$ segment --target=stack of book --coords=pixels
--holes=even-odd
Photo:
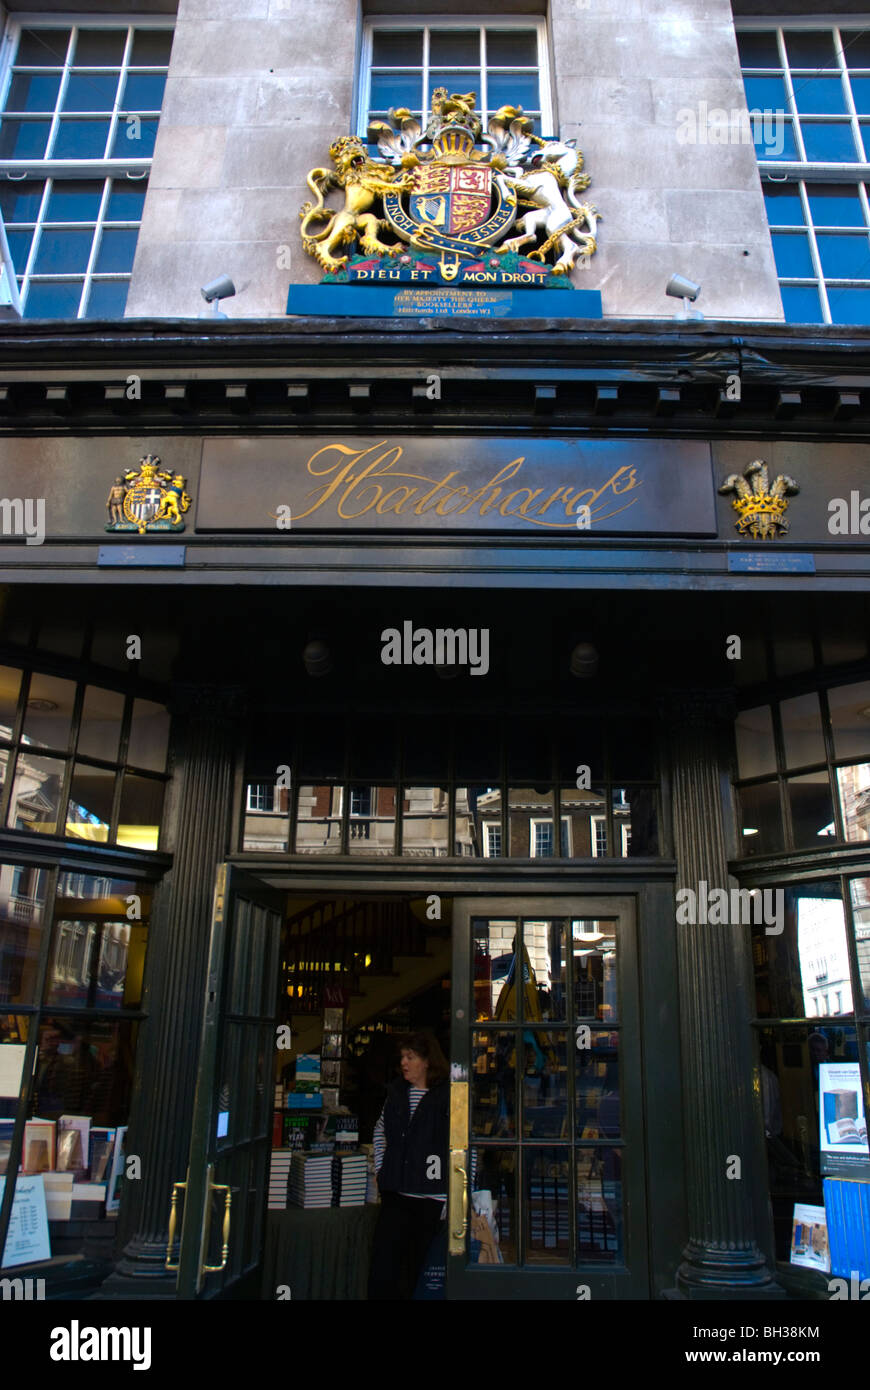
[[[283,1210],[287,1208],[288,1202],[288,1191],[292,1151],[284,1149],[272,1149],[271,1158],[268,1194],[268,1210]]]
[[[367,1162],[366,1155],[361,1153],[344,1153],[335,1155],[332,1160],[332,1206],[351,1207],[364,1205],[366,1200],[367,1184]]]
[[[291,1159],[290,1172],[290,1200],[293,1205],[307,1209],[328,1207],[332,1206],[332,1182],[331,1178],[332,1156],[328,1154],[320,1155],[287,1151]]]

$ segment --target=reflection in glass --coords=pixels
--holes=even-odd
[[[297,801],[297,822],[294,852],[305,854],[339,854],[341,847],[341,829],[342,787],[334,785],[300,786]]]
[[[870,756],[870,681],[856,684],[834,688],[828,691],[828,700],[834,739],[835,758]]]
[[[763,926],[753,926],[753,955],[755,970],[757,1013],[761,1017],[806,1018],[838,1016],[851,1013],[853,1008],[847,947],[845,914],[838,884],[834,880],[773,890],[778,898],[781,894],[783,932],[768,934]]]
[[[860,988],[863,995],[862,1012],[870,1012],[870,878],[865,877],[850,880],[850,890]]]
[[[34,757],[30,753],[20,752],[17,759],[6,824],[12,828],[45,834],[57,834],[58,830],[60,793],[66,764],[58,759]]]
[[[74,682],[33,672],[27,699],[22,738],[23,742],[38,747],[66,751],[69,744],[70,727],[76,688]]]
[[[622,1261],[622,1152],[619,1148],[601,1147],[580,1150],[576,1155],[577,1209],[577,1257],[580,1262],[602,1262],[617,1263]]]
[[[859,764],[836,769],[840,803],[846,840],[870,840],[870,763]]]
[[[618,1019],[616,960],[617,943],[614,921],[576,920],[572,921],[572,933],[574,964],[574,1018],[614,1022]]]
[[[376,856],[393,855],[395,846],[396,806],[396,786],[374,786],[367,784],[351,784],[348,789],[348,849],[351,854],[363,856]]]
[[[562,831],[566,854],[574,858],[604,857],[608,852],[607,835],[606,794],[602,789],[579,790],[574,786],[563,786],[561,790]]]
[[[289,788],[279,787],[273,781],[250,782],[246,785],[243,830],[243,849],[247,851],[271,852],[286,851],[288,845],[290,792]]]
[[[512,1031],[493,1030],[474,1033],[472,1041],[471,1085],[471,1135],[475,1138],[515,1138],[515,1037]]]
[[[485,1209],[504,1264],[517,1264],[517,1184],[516,1180],[517,1158],[514,1150],[477,1148],[478,1159],[475,1206]],[[471,1237],[473,1242],[475,1237],[474,1224],[472,1221]]]
[[[500,790],[492,783],[482,785],[457,787],[456,792],[454,853],[462,856],[496,858],[503,855],[501,808],[502,799]]]
[[[402,854],[433,857],[446,856],[448,851],[448,793],[446,787],[412,787],[406,786],[403,793],[402,812]]]
[[[578,1139],[619,1138],[621,1133],[618,1049],[618,1033],[595,1031],[591,1035],[588,1046],[577,1046],[575,1054],[576,1078],[576,1134]],[[582,1035],[578,1035],[577,1043],[587,1041]]]
[[[554,795],[552,790],[511,787],[508,792],[509,824],[509,854],[514,857],[553,857],[561,853],[561,845],[558,849],[555,842],[554,821]]]
[[[526,1264],[567,1264],[570,1260],[570,1149],[550,1148],[524,1150],[525,1232]]]
[[[17,670],[0,665],[0,740],[11,740],[15,721],[21,677],[21,673]]]
[[[1,864],[0,869],[0,1002],[7,1004],[34,1004],[39,953],[44,915],[45,888],[47,871],[14,864]]]
[[[568,1113],[568,1071],[566,1033],[543,1030],[525,1029],[522,1033],[524,1060],[522,1095],[523,1112],[523,1134],[525,1138],[547,1139],[567,1137]]]
[[[101,843],[108,843],[115,778],[114,772],[77,763],[74,768],[70,789],[65,832],[70,837]]]
[[[783,848],[782,818],[778,782],[772,781],[741,788],[738,792],[738,801],[741,823],[741,839],[740,853],[745,856],[771,853]]]
[[[138,1024],[134,1021],[77,1020],[66,1017],[47,1017],[41,1023],[32,1114],[54,1120],[62,1114],[86,1116],[97,1126],[124,1124],[128,1118]]]
[[[827,770],[788,778],[786,783],[791,812],[793,842],[796,848],[818,847],[827,838],[836,838],[833,802]]]
[[[117,844],[154,851],[158,848],[165,784],[157,779],[141,777],[126,771],[122,783],[117,840]]]
[[[511,987],[514,970],[514,944],[517,933],[516,919],[473,919],[473,983],[475,1016],[476,1020],[499,1019],[503,1021],[515,1017],[515,1004],[508,1001],[508,994],[513,1000],[514,992]]]
[[[94,757],[111,762],[116,762],[124,707],[124,696],[118,692],[87,686],[85,693],[77,746],[77,755]]]

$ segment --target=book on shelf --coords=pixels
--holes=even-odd
[[[115,1127],[96,1126],[91,1128],[90,1135],[90,1151],[89,1178],[92,1183],[99,1183],[108,1181],[115,1142],[116,1132]]]
[[[25,1130],[22,1157],[22,1170],[26,1175],[55,1170],[57,1122],[34,1117],[25,1122]]]
[[[70,1171],[83,1175],[87,1172],[89,1160],[89,1137],[91,1121],[90,1116],[60,1115],[57,1124],[57,1148],[56,1167],[58,1171]]]

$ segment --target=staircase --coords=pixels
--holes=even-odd
[[[346,1026],[349,1031],[397,1005],[401,1001],[425,989],[450,972],[452,960],[451,931],[444,922],[421,922],[405,900],[339,900],[317,902],[285,921],[282,943],[280,1022],[289,1023],[292,1031],[292,1055],[320,1051],[324,988],[328,985],[344,988],[350,995]]]

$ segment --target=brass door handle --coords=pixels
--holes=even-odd
[[[454,1173],[461,1174],[462,1178],[462,1185],[460,1191],[460,1198],[462,1218],[462,1225],[460,1230],[452,1229],[452,1235],[455,1240],[464,1240],[468,1229],[467,1195],[468,1181],[466,1168],[459,1164],[454,1164]]]
[[[231,1222],[231,1209],[232,1195],[230,1186],[226,1184],[216,1184],[209,1182],[210,1195],[221,1190],[224,1194],[224,1212],[222,1230],[222,1256],[221,1263],[217,1265],[202,1264],[200,1273],[216,1273],[224,1270],[228,1259]]]
[[[177,1272],[179,1268],[178,1263],[171,1263],[172,1248],[174,1244],[177,1221],[177,1205],[178,1199],[177,1194],[179,1190],[187,1188],[187,1181],[173,1183],[171,1193],[171,1203],[168,1228],[168,1237],[165,1268],[170,1271]]]

